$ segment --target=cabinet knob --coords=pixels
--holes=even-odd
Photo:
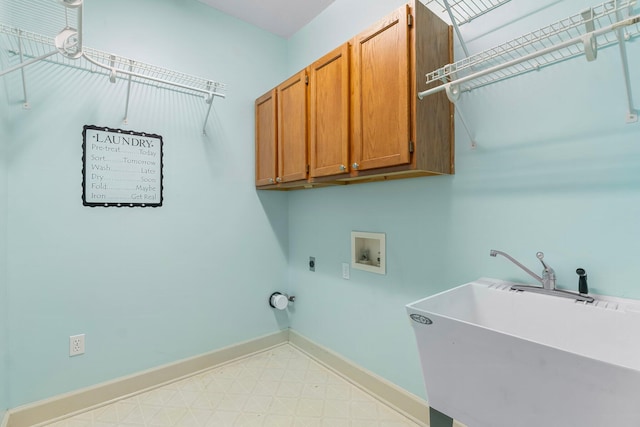
[[[274,183],[274,179],[273,178],[269,178],[269,183],[273,183],[272,184]]]
[[[359,164],[357,163],[353,163],[352,166],[353,169],[357,170],[359,168]]]
[[[339,168],[341,172],[342,171],[345,171],[346,169],[345,165],[341,164]]]
[[[276,180],[276,182],[280,183],[282,181],[281,177],[277,177]]]

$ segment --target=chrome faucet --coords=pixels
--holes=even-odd
[[[501,255],[509,260],[535,279],[540,282],[541,286],[521,285],[513,285],[511,289],[519,291],[527,291],[576,299],[576,300],[590,303],[594,301],[592,297],[582,294],[556,288],[556,280],[555,271],[543,261],[544,257],[543,252],[537,252],[536,256],[540,261],[544,268],[541,277],[536,274],[508,254],[504,252],[496,250],[490,250],[490,256],[495,257]]]
[[[544,256],[544,252],[536,252],[536,256],[542,264],[544,268],[542,275],[542,284],[544,289],[549,289],[554,290],[556,289],[555,282],[556,282],[555,271],[550,267],[543,261]]]

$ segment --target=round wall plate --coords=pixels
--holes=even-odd
[[[77,30],[72,28],[66,28],[59,32],[54,41],[56,47],[61,54],[68,58],[76,59],[82,56],[82,52],[78,45],[79,41],[79,35]]]

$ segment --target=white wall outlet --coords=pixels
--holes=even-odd
[[[69,336],[69,355],[72,356],[80,355],[85,353],[85,334],[81,334],[79,335]]]
[[[346,280],[349,280],[350,278],[350,268],[349,263],[342,263],[342,278]]]

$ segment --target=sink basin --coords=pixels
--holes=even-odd
[[[483,278],[407,305],[417,340],[429,402],[432,407],[472,427],[540,427],[567,427],[640,426],[640,301],[598,296],[592,304],[546,295],[511,290],[512,282]]]

